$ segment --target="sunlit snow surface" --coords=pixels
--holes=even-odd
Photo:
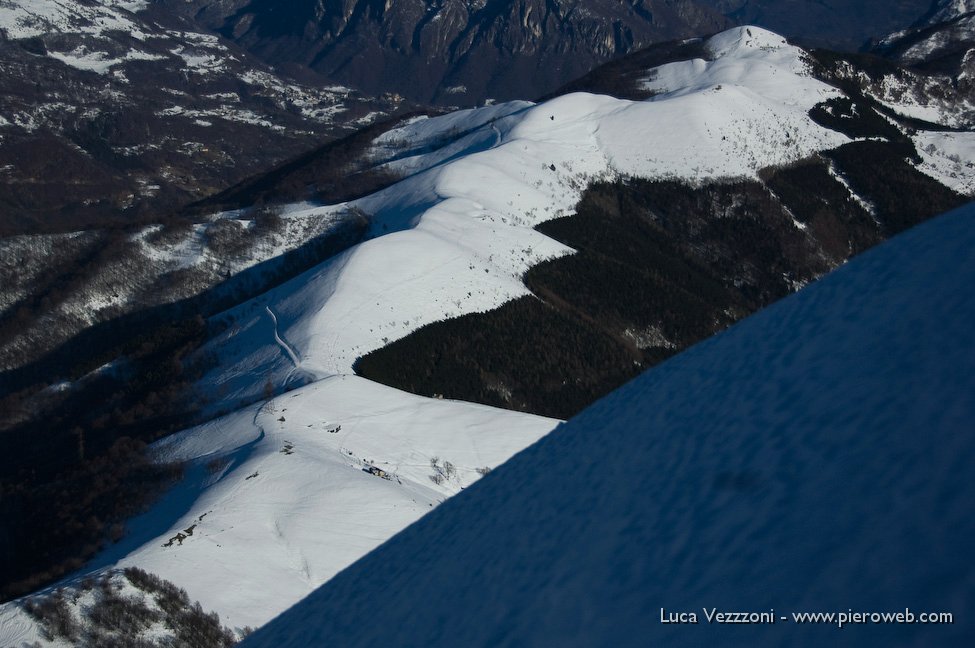
[[[227,330],[208,348],[218,364],[197,386],[218,409],[234,413],[160,443],[160,457],[190,460],[189,477],[163,502],[133,523],[131,535],[85,571],[134,564],[177,583],[232,626],[260,625],[478,477],[546,434],[556,421],[468,404],[408,395],[350,375],[355,359],[432,321],[493,308],[528,292],[520,278],[531,265],[571,251],[532,229],[540,222],[570,213],[590,180],[628,175],[698,181],[728,177],[754,177],[761,168],[794,161],[849,140],[809,121],[808,109],[839,92],[809,76],[802,52],[765,30],[741,27],[708,41],[711,60],[680,63],[649,72],[647,81],[659,94],[644,103],[578,93],[537,105],[517,102],[410,121],[375,141],[376,160],[403,151],[388,167],[406,178],[387,189],[344,206],[289,206],[288,221],[311,222],[359,209],[372,218],[369,240],[227,314]],[[772,525],[760,499],[777,477],[742,457],[707,473],[704,485],[669,480],[680,460],[646,451],[691,436],[686,428],[664,438],[652,432],[680,418],[661,396],[657,406],[639,410],[649,428],[634,429],[635,440],[615,429],[577,435],[573,453],[554,465],[536,455],[540,500],[528,508],[546,522],[548,537],[530,542],[542,549],[562,546],[573,554],[557,560],[583,564],[589,548],[574,541],[577,528],[552,515],[550,486],[563,490],[566,520],[581,509],[607,520],[605,543],[621,536],[639,538],[648,528],[676,530],[639,555],[623,554],[610,565],[619,584],[635,592],[669,582],[689,584],[688,597],[663,600],[660,605],[746,605],[748,598],[698,601],[688,573],[650,577],[650,559],[663,553],[690,565],[677,548],[695,546],[687,507],[703,488],[721,504],[756,496],[755,520],[739,520],[745,538],[762,536]],[[714,417],[709,458],[717,465],[725,455],[725,427],[770,402],[769,385],[724,379],[719,390],[704,369],[686,394],[667,397],[715,413],[721,397],[734,395],[739,411],[727,421]],[[428,546],[419,564],[447,578],[443,591],[492,582],[492,562],[475,564],[468,573],[455,563],[436,566],[440,548],[498,560],[500,551],[527,556],[515,535],[486,551],[465,535],[468,547]],[[390,579],[405,603],[417,601],[414,591],[437,601],[435,583],[417,571],[416,587],[397,580],[408,561],[369,577],[380,591]],[[0,646],[36,641],[38,631],[10,604],[0,607]],[[952,174],[957,142],[932,138],[931,173]],[[524,522],[506,518],[500,501],[483,509],[491,526],[508,535]],[[746,444],[762,466],[762,453],[797,452],[784,432],[767,448],[760,439]],[[496,620],[489,636],[504,644],[506,605],[478,600]],[[190,263],[199,256],[191,241],[159,253],[173,263]],[[649,514],[624,523],[607,517],[628,501]],[[610,628],[593,609],[573,610],[581,627]],[[556,604],[582,600],[584,585],[567,582],[565,594],[548,593]],[[748,542],[722,538],[721,559],[748,550]],[[422,624],[448,639],[455,630],[427,616]],[[607,478],[626,485],[628,496],[601,490]],[[266,406],[242,404],[296,386]],[[561,609],[544,610],[534,603],[541,623],[560,618]],[[778,334],[807,334],[808,322],[791,323]],[[789,397],[807,404],[816,401],[790,386]],[[618,618],[645,601],[622,600]],[[581,643],[567,630],[552,637],[570,645]],[[403,644],[390,626],[376,626],[396,645]],[[661,509],[632,499],[650,492]],[[606,411],[588,426],[604,425],[615,416]],[[608,547],[592,538],[596,559]],[[581,473],[563,472],[574,461],[582,462]],[[677,448],[693,464],[696,449]],[[748,349],[756,363],[769,350]],[[506,498],[530,478],[522,474]],[[361,599],[352,598],[349,608],[359,614]],[[363,471],[373,465],[390,479]],[[607,583],[593,591],[615,593]],[[447,461],[455,468],[442,479]],[[520,579],[525,597],[531,583]],[[341,630],[339,640],[357,635]]]
[[[142,2],[117,2],[110,0],[97,4],[81,3],[71,0],[30,0],[30,2],[18,2],[6,1],[0,2],[0,30],[4,31],[7,38],[12,39],[30,38],[49,33],[71,33],[79,31],[96,35],[115,30],[130,33],[136,38],[144,36],[131,19],[129,12],[141,10],[148,3]]]
[[[865,254],[819,282],[649,372],[604,399],[346,571],[244,643],[248,647],[427,645],[501,646],[792,645],[962,646],[975,635],[975,565],[970,557],[975,538],[975,345],[972,341],[975,207],[969,207],[920,226]],[[952,625],[801,625],[777,619],[776,625],[708,626],[701,609],[712,608],[788,614],[805,611],[952,611]],[[698,613],[701,625],[661,625],[660,609]]]
[[[814,105],[840,93],[809,75],[804,53],[773,33],[756,28],[739,28],[715,36],[705,44],[714,60],[672,64],[648,73],[652,87],[661,93],[649,101],[636,102],[582,93],[568,95],[537,105],[515,102],[413,122],[380,138],[377,147],[413,146],[416,152],[388,165],[410,177],[353,205],[372,216],[375,238],[232,313],[235,324],[210,347],[222,362],[202,383],[201,388],[230,402],[257,396],[264,380],[254,381],[254,375],[268,376],[276,386],[294,379],[293,364],[278,348],[268,332],[267,305],[277,313],[282,334],[301,357],[304,375],[315,377],[350,373],[356,359],[427,324],[466,313],[489,310],[528,293],[520,277],[541,260],[569,253],[569,249],[532,229],[540,222],[570,213],[590,180],[624,175],[699,180],[732,177],[754,177],[761,168],[792,162],[849,141],[845,136],[812,123],[807,113]]]
[[[124,558],[118,566],[136,565],[182,585],[208,609],[220,610],[221,616],[234,626],[261,624],[444,500],[479,478],[478,469],[495,467],[516,451],[547,433],[556,421],[467,403],[420,398],[349,375],[326,380],[166,440],[158,450],[164,459],[198,460],[196,470],[206,489],[184,484],[181,517],[167,520],[175,531],[197,524],[192,537],[161,551],[162,536]],[[210,477],[200,463],[210,458],[230,460],[230,464]],[[454,466],[453,473],[435,484],[434,458]],[[144,524],[159,527],[160,515],[146,516]],[[371,465],[386,473],[386,478],[365,472]],[[124,555],[126,546],[113,553]],[[179,491],[170,498],[182,499]]]
[[[160,460],[189,461],[188,477],[148,513],[128,523],[129,535],[84,571],[93,573],[104,567],[137,566],[178,584],[233,629],[263,624],[416,519],[551,430],[558,421],[474,404],[415,396],[353,376],[329,378],[166,439],[154,447]],[[37,630],[14,605],[0,606],[0,647],[37,640]],[[366,472],[371,466],[383,472],[378,475]]]
[[[960,193],[969,196],[975,195],[975,132],[932,132],[920,131],[912,137],[922,162],[918,167],[921,171],[933,177],[940,182]]]

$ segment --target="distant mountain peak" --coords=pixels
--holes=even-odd
[[[926,24],[933,25],[949,21],[975,11],[975,0],[942,0],[936,5],[935,10],[931,17],[926,20]]]
[[[874,48],[875,52],[909,65],[917,66],[931,72],[948,73],[957,78],[961,87],[971,87],[970,80],[975,72],[975,0],[942,0],[932,8],[931,13],[918,21],[913,27],[890,34],[881,40]]]

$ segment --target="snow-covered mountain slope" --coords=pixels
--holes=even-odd
[[[975,133],[970,131],[953,133],[924,131],[916,134],[912,138],[923,161],[919,168],[947,186],[964,195],[971,196],[975,195]]]
[[[969,57],[966,53],[975,37],[975,10],[933,23],[923,27],[896,33],[881,41],[879,48],[894,52],[899,61],[912,65],[919,65],[938,61],[943,58],[956,58],[966,79],[971,74],[971,70],[966,70]]]
[[[893,33],[881,40],[874,49],[885,56],[893,58],[904,64],[918,67],[926,71],[952,75],[961,89],[971,92],[972,80],[975,69],[975,5],[969,0],[943,0],[934,7],[931,15],[911,28]]]
[[[971,290],[975,208],[968,207],[921,226],[861,256],[832,275],[648,373],[598,403],[346,571],[244,642],[246,646],[371,645],[391,641],[407,647],[449,642],[472,646],[524,645],[965,645],[974,627],[966,613],[975,603],[975,575],[969,551],[975,540],[975,477],[969,467],[975,458],[974,348],[968,322],[975,312]],[[952,624],[816,623],[798,624],[793,612],[904,613],[952,613]],[[707,622],[704,611],[772,613],[773,624],[731,626]],[[699,626],[661,623],[672,614],[694,612]]]
[[[280,330],[300,357],[303,374],[315,377],[350,373],[355,359],[429,323],[460,314],[489,310],[528,292],[520,278],[532,264],[571,251],[534,230],[535,224],[570,212],[589,181],[618,175],[702,180],[756,176],[760,168],[789,163],[849,141],[846,136],[815,124],[807,114],[815,105],[841,93],[811,76],[803,52],[769,31],[742,27],[711,38],[705,46],[710,58],[668,65],[648,73],[648,85],[659,94],[643,103],[577,92],[541,104],[511,103],[417,121],[381,136],[377,148],[411,142],[417,150],[445,139],[452,143],[389,163],[388,168],[410,176],[391,187],[353,204],[372,217],[373,238],[313,271],[226,315],[232,326],[208,348],[219,356],[221,365],[204,380],[203,389],[232,401],[257,397],[264,383],[255,384],[254,375],[268,376],[277,386],[295,377],[294,365],[267,334],[267,306],[277,313]]]
[[[594,179],[630,176],[679,179],[693,183],[728,178],[755,178],[761,169],[787,164],[851,141],[847,136],[816,124],[808,114],[813,107],[843,93],[812,76],[808,55],[767,30],[743,27],[714,36],[702,45],[703,57],[647,69],[645,87],[655,94],[645,102],[575,92],[540,104],[511,103],[419,120],[384,134],[375,142],[378,158],[408,142],[412,151],[383,166],[407,178],[352,205],[371,216],[373,238],[315,270],[227,314],[228,330],[207,348],[220,358],[219,366],[200,384],[203,391],[232,402],[255,399],[261,391],[252,376],[268,375],[277,387],[295,378],[294,364],[266,334],[267,305],[278,313],[280,331],[300,356],[303,379],[349,373],[356,359],[427,324],[466,313],[486,311],[528,293],[521,276],[532,265],[570,251],[534,230],[540,222],[570,213],[584,188]],[[920,133],[915,136],[927,148],[921,170],[961,190],[971,190],[975,169],[965,162],[970,143],[969,133]]]
[[[299,113],[311,122],[330,123],[357,102],[365,99],[346,87],[312,88],[280,76],[227,41],[213,34],[179,30],[179,20],[153,8],[146,1],[94,0],[84,3],[61,0],[9,0],[0,7],[0,29],[8,41],[18,43],[34,56],[34,64],[53,58],[71,68],[101,75],[103,83],[115,84],[116,93],[122,92],[131,81],[127,75],[143,76],[146,67],[158,76],[177,71],[188,77],[215,82],[224,81],[229,93],[214,95],[211,107],[199,105],[193,110],[179,106],[179,98],[191,84],[179,87],[169,78],[158,89],[169,94],[172,102],[167,114],[195,121],[222,119],[279,130],[296,125],[285,121],[285,112]],[[243,99],[237,93],[261,95],[284,110],[279,115],[267,110],[255,115],[248,107],[234,107]],[[8,120],[29,130],[45,126],[44,121],[29,113],[12,112],[5,115]],[[236,92],[227,85],[228,73],[239,86]],[[138,69],[132,62],[142,62],[143,69]]]
[[[937,4],[936,8],[932,16],[926,22],[933,25],[955,19],[969,13],[975,12],[975,2],[972,0],[941,0]]]
[[[366,224],[359,215],[339,208],[316,211],[310,215],[251,210],[216,214],[195,224],[181,223],[176,226],[150,225],[125,234],[95,230],[63,234],[14,236],[0,240],[0,281],[5,287],[0,293],[0,332],[0,369],[12,369],[36,361],[86,328],[134,312],[207,295],[208,305],[194,307],[194,312],[212,313],[240,300],[234,295],[255,295],[265,291],[275,274],[286,278],[309,266],[323,254],[334,253],[357,242]],[[57,290],[58,280],[67,274],[76,276],[72,289],[48,300],[35,311],[33,319],[15,319],[17,309],[44,296],[46,290]],[[301,259],[288,261],[287,255],[298,255]]]
[[[158,3],[112,0],[8,0],[0,5],[0,172],[2,178],[0,232],[71,231],[100,221],[127,222],[153,214],[165,214],[194,198],[202,197],[305,151],[337,133],[356,128],[395,108],[397,102],[372,98],[308,75],[302,83],[270,68],[230,42],[165,12]]]
[[[85,569],[83,576],[108,567],[137,566],[177,584],[233,628],[261,625],[412,522],[551,430],[558,421],[478,405],[412,396],[350,375],[321,381],[164,440],[154,448],[161,461],[190,461],[187,478],[148,513],[130,522],[128,537]],[[36,627],[14,603],[0,607],[0,646],[35,640]]]
[[[98,578],[90,578],[29,601],[17,614],[0,612],[0,635],[17,644],[7,644],[12,648],[47,646],[66,648],[73,646],[119,646],[145,648],[188,646],[203,646],[207,648],[230,648],[252,629],[244,628],[233,630],[223,625],[218,616],[206,611],[180,587],[137,568],[109,571]],[[38,622],[37,627],[25,622],[26,614]]]
[[[529,292],[521,280],[526,270],[542,260],[567,255],[572,250],[535,230],[534,225],[571,212],[589,181],[600,178],[672,178],[694,184],[736,178],[758,179],[763,169],[795,162],[850,142],[850,137],[817,124],[808,114],[816,106],[843,93],[814,77],[806,54],[768,31],[741,27],[706,40],[699,58],[646,71],[645,85],[657,94],[643,102],[575,92],[540,104],[516,102],[412,120],[380,136],[373,144],[374,161],[403,179],[380,191],[338,206],[291,205],[287,216],[311,222],[346,209],[369,217],[368,240],[210,322],[223,330],[200,353],[215,365],[197,386],[210,411],[231,414],[159,445],[161,458],[190,460],[196,468],[172,497],[132,526],[130,538],[86,570],[133,564],[171,579],[235,626],[262,622],[378,544],[478,473],[541,437],[555,421],[477,406],[407,395],[350,375],[357,358],[438,319],[490,309]],[[616,458],[620,474],[635,474],[623,454]],[[295,387],[263,408],[259,402]],[[786,225],[803,232],[802,223],[785,218]],[[14,618],[6,627],[24,627]]]
[[[896,115],[921,120],[916,126],[923,130],[971,130],[975,122],[975,87],[967,80],[970,75],[966,72],[972,61],[963,61],[961,66],[946,65],[943,70],[936,64],[933,69],[928,69],[926,62],[919,68],[908,62],[900,65],[881,60],[869,55],[846,55],[816,50],[815,54],[821,63],[820,76],[838,85],[845,86],[878,102]],[[889,46],[877,46],[875,53],[897,60],[896,42]]]

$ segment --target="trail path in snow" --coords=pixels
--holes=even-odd
[[[280,335],[278,329],[278,322],[276,316],[270,307],[266,305],[266,310],[272,320],[274,337],[277,343],[288,356],[294,365],[295,369],[301,368],[301,360],[297,353],[293,349]]]

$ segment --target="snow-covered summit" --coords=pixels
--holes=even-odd
[[[966,613],[975,606],[975,571],[969,553],[975,539],[975,478],[970,468],[975,458],[975,351],[968,324],[975,312],[972,296],[975,207],[968,207],[923,225],[859,257],[829,277],[651,371],[601,401],[343,573],[244,642],[248,647],[361,646],[392,642],[405,646],[435,645],[446,640],[467,646],[532,645],[964,645],[974,628]],[[747,625],[708,623],[707,611],[770,614],[766,622]],[[867,621],[799,623],[793,613],[867,613]],[[914,622],[873,622],[871,613],[899,613]],[[921,614],[952,614],[952,622],[921,623]]]
[[[679,94],[693,94],[708,90],[720,90],[727,86],[759,95],[766,101],[774,101],[793,106],[813,105],[822,100],[822,84],[809,73],[808,57],[804,51],[788,43],[785,38],[762,28],[747,26],[726,31],[711,37],[702,45],[707,57],[671,63],[652,69],[646,88],[661,95],[656,100]]]
[[[212,347],[222,361],[202,385],[210,393],[224,392],[229,399],[253,398],[260,391],[252,376],[268,374],[277,386],[295,378],[295,365],[267,333],[267,306],[277,313],[280,330],[301,359],[302,375],[316,377],[350,373],[356,359],[431,322],[490,309],[528,293],[520,278],[531,265],[571,251],[534,230],[540,222],[569,213],[592,179],[631,176],[699,181],[721,178],[754,178],[762,168],[790,163],[849,141],[848,137],[814,123],[807,113],[818,103],[840,95],[839,90],[812,77],[800,51],[769,31],[748,27],[719,34],[705,43],[712,59],[669,64],[647,72],[658,95],[641,102],[583,93],[569,94],[537,105],[517,102],[414,122],[385,134],[376,146],[415,141],[449,144],[419,148],[420,152],[389,163],[386,168],[406,177],[391,187],[348,205],[371,215],[375,237],[313,271],[228,314],[234,323]],[[318,208],[323,215],[336,208]]]
[[[230,414],[157,445],[161,456],[191,462],[190,478],[166,501],[135,523],[129,540],[89,569],[134,564],[173,580],[234,625],[262,623],[515,452],[538,440],[556,424],[554,420],[399,392],[351,375],[356,359],[437,320],[494,308],[529,293],[521,278],[535,264],[573,251],[534,229],[540,222],[570,214],[591,180],[632,176],[700,183],[731,178],[759,179],[762,169],[795,162],[850,142],[850,137],[812,121],[810,109],[843,93],[813,76],[804,53],[768,31],[746,27],[719,34],[702,44],[706,56],[645,71],[656,94],[644,102],[578,92],[541,103],[514,102],[406,122],[372,141],[375,164],[400,180],[380,191],[340,206],[286,205],[285,219],[310,222],[355,212],[370,222],[366,240],[298,277],[222,315],[223,332],[207,346],[216,366],[198,385],[216,409]],[[569,462],[543,471],[568,494],[584,481],[597,487],[608,472],[634,490],[684,496],[665,483],[668,459],[639,453],[649,435],[629,448],[594,438],[573,441],[573,457],[587,464],[567,482]],[[34,641],[32,631],[9,605],[0,611],[0,640]],[[721,484],[751,484],[750,472],[733,467]],[[486,507],[501,528],[509,524],[493,505]],[[744,404],[746,392],[736,387],[725,390]],[[598,511],[612,502],[582,500]],[[767,400],[758,383],[756,408]],[[655,414],[667,419],[666,399]]]
[[[767,52],[785,49],[795,52],[799,50],[788,45],[786,39],[775,32],[756,26],[742,26],[722,32],[708,39],[705,47],[715,59],[727,56],[740,56],[749,50]]]

